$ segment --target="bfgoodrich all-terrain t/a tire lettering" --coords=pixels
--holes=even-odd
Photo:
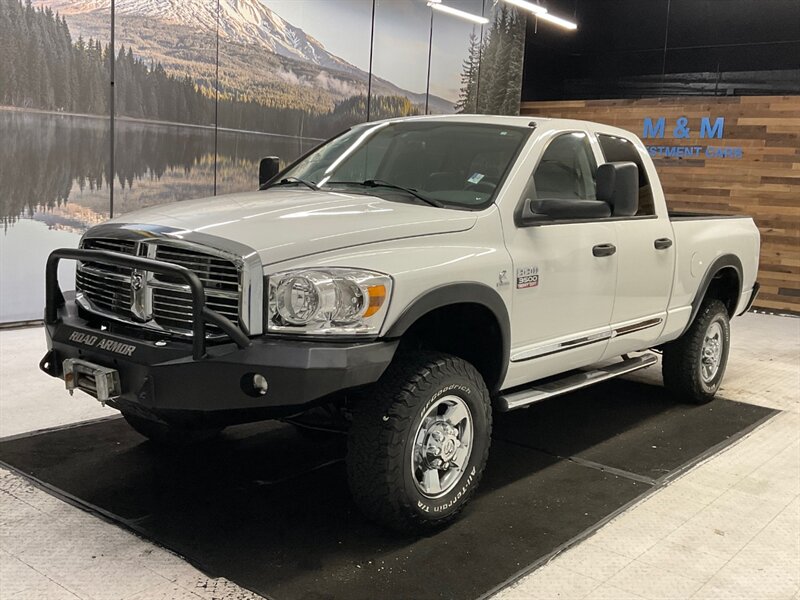
[[[471,364],[459,358],[441,353],[426,352],[399,356],[387,370],[378,383],[363,394],[354,409],[353,421],[348,440],[347,472],[353,498],[365,514],[376,522],[402,532],[429,530],[451,521],[469,500],[476,489],[483,473],[490,445],[492,419],[489,393],[481,376]]]
[[[682,337],[666,345],[663,350],[662,372],[665,387],[678,399],[697,404],[704,404],[712,400],[719,388],[726,368],[730,344],[730,331],[729,316],[725,305],[716,298],[704,302],[699,311],[697,317]]]

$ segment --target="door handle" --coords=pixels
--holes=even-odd
[[[654,241],[654,245],[655,249],[660,250],[666,249],[672,247],[673,241],[669,238],[659,238]]]
[[[616,246],[607,242],[606,244],[599,244],[592,247],[592,252],[595,257],[604,257],[613,255],[616,251]]]

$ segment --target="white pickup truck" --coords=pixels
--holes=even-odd
[[[709,402],[721,384],[729,351],[729,319],[748,310],[757,292],[759,234],[751,218],[669,214],[655,168],[640,140],[626,131],[594,123],[543,118],[451,116],[395,119],[355,126],[279,171],[275,156],[261,161],[261,190],[145,209],[88,230],[77,249],[55,250],[48,262],[45,318],[49,349],[40,366],[47,373],[121,411],[133,428],[157,443],[181,443],[209,438],[230,424],[280,418],[308,430],[347,429],[347,470],[353,497],[369,518],[399,530],[427,529],[450,521],[475,492],[487,461],[494,411],[508,411],[654,364],[662,352],[664,382],[679,401]],[[61,293],[57,276],[59,260],[77,260],[76,292]]]

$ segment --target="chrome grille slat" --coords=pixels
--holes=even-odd
[[[133,318],[131,307],[134,297],[131,288],[133,271],[128,268],[89,262],[78,263],[75,286],[91,304],[86,308],[96,307],[102,313],[145,328],[153,328],[181,335],[192,335],[192,297],[189,287],[180,278],[151,273],[145,274],[146,284],[152,299],[152,319],[143,323]],[[184,247],[177,242],[145,239],[137,240],[106,238],[86,238],[82,244],[83,248],[115,252],[131,255],[148,256],[156,260],[185,267],[195,273],[205,288],[207,306],[235,323],[240,321],[242,294],[242,263],[212,249],[207,252]],[[212,324],[207,324],[207,335],[214,338],[223,332]]]
[[[118,293],[120,291],[101,287],[89,282],[85,280],[79,280],[82,288],[84,292],[89,291],[90,295],[96,294],[114,300],[126,300],[128,307],[130,304],[130,295],[125,296],[124,294]]]
[[[193,257],[186,257],[176,253],[157,251],[156,257],[169,262],[175,261],[188,266],[186,267],[197,267],[206,268],[211,267],[223,271],[227,271],[234,275],[238,273],[238,269],[234,265],[226,264],[227,261],[220,259],[210,259],[207,261],[199,261]]]
[[[90,239],[92,238],[86,240],[83,247],[87,249],[107,250],[119,252],[127,254],[135,254],[136,250],[136,242],[130,240],[96,239]]]
[[[159,307],[163,307],[166,309],[183,309],[187,314],[191,314],[190,308],[185,304],[178,304],[170,302],[166,302],[156,298],[153,303]],[[231,314],[238,314],[238,307],[235,305],[213,304],[215,305],[209,305],[209,308],[221,312]]]
[[[102,297],[95,297],[92,302],[100,307],[116,313],[117,310],[122,310],[123,308],[119,303],[115,302],[110,302]]]
[[[179,304],[168,302],[154,297],[154,304],[158,307],[164,307],[164,310],[177,309],[182,309],[186,312],[183,314],[192,314],[185,303]],[[208,307],[223,313],[234,314],[238,314],[238,307],[235,305],[229,306],[218,304],[212,305]]]
[[[187,302],[192,299],[192,295],[189,291],[161,288],[154,285],[152,290],[157,296],[170,298],[174,300],[179,300]],[[206,290],[206,302],[209,303],[228,301],[238,302],[239,298],[228,292],[222,292],[214,293],[216,290]]]
[[[101,283],[106,286],[114,287],[115,288],[128,286],[130,282],[130,275],[122,275],[118,273],[105,273],[99,270],[95,267],[85,265],[81,265],[77,272],[81,274],[82,277]]]
[[[116,296],[119,295],[128,298],[131,296],[130,289],[130,285],[126,283],[124,286],[120,286],[110,285],[97,278],[87,277],[79,277],[76,281],[80,284],[84,284],[93,288]]]
[[[178,284],[154,279],[151,283],[151,288],[166,292],[182,293],[186,294],[187,299],[191,299],[191,294],[189,286],[184,284]],[[211,288],[205,288],[206,297],[211,297],[228,298],[238,300],[239,296],[238,292],[227,291],[223,290],[218,290]]]
[[[211,279],[207,277],[198,276],[205,287],[221,284],[232,288],[238,285],[238,279],[230,280]],[[154,281],[171,285],[180,285],[183,287],[188,287],[184,285],[176,283],[178,281],[183,281],[176,277],[174,278],[166,278],[163,276],[154,279]]]
[[[192,313],[190,312],[174,310],[166,308],[162,305],[158,306],[159,313],[166,313],[170,315],[181,315],[191,317]],[[187,319],[182,319],[190,322],[191,318]]]

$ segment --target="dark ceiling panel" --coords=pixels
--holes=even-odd
[[[800,41],[800,1],[796,0],[670,0],[668,47],[682,47],[732,45],[780,41]]]
[[[544,0],[540,3],[554,14],[576,20],[579,30],[571,32],[529,19],[528,24],[523,91],[523,100],[632,97],[639,96],[709,93],[771,93],[789,93],[798,87],[797,77],[800,72],[800,0]]]
[[[666,56],[666,73],[733,71],[762,71],[788,69],[800,69],[800,41],[790,43],[781,43],[704,48],[668,49]]]
[[[592,53],[599,50],[606,51],[645,50],[664,47],[664,38],[667,20],[667,0],[616,0],[608,1],[586,0],[550,0],[541,3],[552,14],[577,21],[578,29],[572,32],[542,21],[536,26],[534,16],[529,17],[528,41],[555,45],[571,53]]]

